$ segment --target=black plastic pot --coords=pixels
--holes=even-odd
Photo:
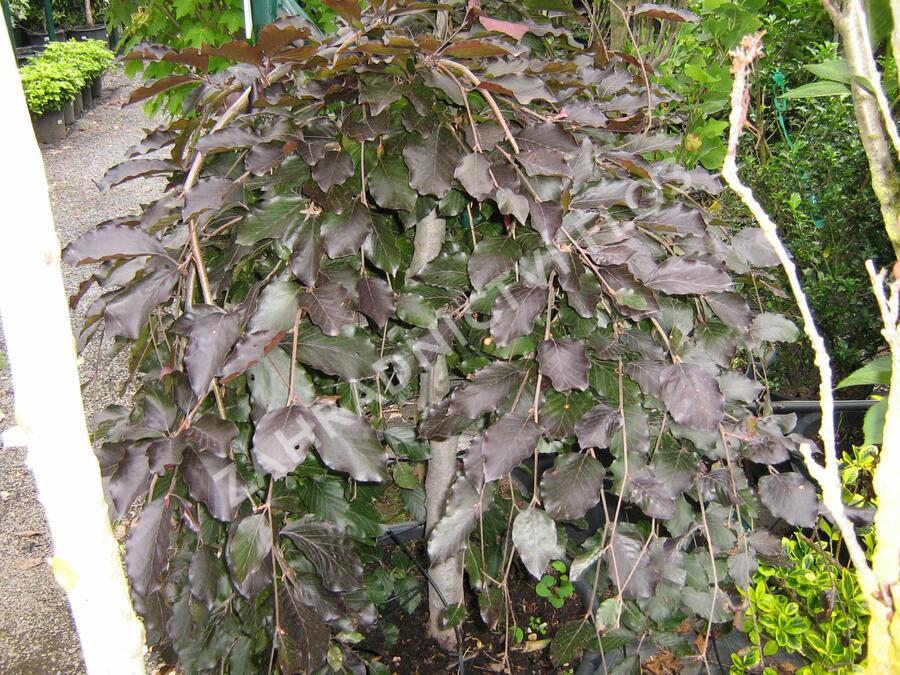
[[[35,46],[41,46],[45,45],[50,41],[48,32],[37,32],[25,31],[30,45]],[[57,29],[55,33],[57,42],[65,40],[66,34],[63,29]]]
[[[87,84],[81,91],[83,108],[85,112],[93,106],[93,102],[92,89],[90,84]]]
[[[91,84],[91,89],[92,97],[95,101],[99,100],[102,96],[103,88],[103,80],[102,75],[94,79]]]
[[[47,112],[39,116],[32,115],[32,121],[35,134],[38,141],[42,143],[51,143],[63,140],[66,136],[66,127],[63,111],[55,111]]]
[[[65,125],[69,126],[75,123],[76,117],[74,106],[74,102],[70,101],[63,106],[62,111],[64,119]]]
[[[81,116],[84,111],[81,91],[77,92],[73,102],[74,111],[76,118]]]
[[[38,46],[34,46],[16,47],[15,52],[18,66],[26,65],[31,60],[39,55],[45,49],[45,45]]]
[[[66,33],[69,38],[80,40],[96,39],[106,41],[108,41],[108,36],[105,26],[99,26],[92,27],[84,26],[75,26],[77,27],[66,28]]]
[[[28,33],[22,28],[18,26],[15,26],[13,35],[15,44],[14,45],[16,48],[29,46],[29,42]]]

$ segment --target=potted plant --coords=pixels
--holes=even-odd
[[[83,15],[85,19],[85,24],[74,26],[66,29],[69,37],[80,41],[93,39],[107,41],[109,37],[101,16],[100,25],[96,25],[92,4],[90,0],[84,0],[83,5]]]
[[[39,142],[46,143],[62,140],[66,134],[64,111],[65,106],[73,101],[77,93],[84,85],[84,81],[77,71],[62,64],[39,59],[19,69],[27,104],[31,112],[36,136]]]
[[[83,78],[85,83],[82,89],[83,108],[89,108],[92,104],[93,98],[99,98],[102,92],[102,75],[106,68],[112,63],[114,57],[101,40],[87,40],[81,41],[71,40],[66,42],[54,43],[47,46],[41,58],[50,61],[65,64],[78,71]]]
[[[95,39],[85,39],[73,44],[73,49],[77,50],[90,65],[86,73],[91,82],[92,95],[95,100],[101,97],[103,88],[102,77],[104,73],[114,61],[114,55],[103,40]]]
[[[25,29],[25,31],[30,45],[38,47],[43,46],[52,42],[47,31],[33,31]],[[55,31],[56,41],[60,41],[65,40],[65,31],[58,27]]]

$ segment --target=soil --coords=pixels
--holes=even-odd
[[[561,626],[584,617],[584,608],[576,593],[567,599],[562,608],[556,609],[535,593],[533,580],[510,576],[512,607],[508,637],[503,621],[493,631],[480,620],[477,602],[471,597],[467,610],[468,620],[461,625],[463,636],[463,656],[466,673],[513,673],[517,675],[542,675],[565,672],[570,668],[577,668],[577,663],[555,668],[549,657],[550,640]],[[396,675],[418,675],[459,672],[459,652],[445,652],[427,633],[428,613],[424,578],[422,584],[422,600],[411,615],[393,602],[383,609],[382,617],[359,646],[361,652],[381,656],[380,660]],[[386,646],[382,629],[385,624],[392,624],[399,629],[399,637],[394,644]],[[515,642],[515,626],[522,627],[525,637],[520,645]],[[541,626],[536,630],[530,630],[529,624]]]

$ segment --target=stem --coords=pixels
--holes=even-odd
[[[211,291],[209,281],[204,262],[200,245],[196,221],[195,219],[191,219],[189,226],[190,231],[192,255],[197,273],[200,282],[201,290],[205,303],[211,305],[215,304]],[[220,418],[225,419],[227,415],[223,395],[219,387],[217,380],[213,379],[212,388]]]
[[[273,478],[269,483],[267,498],[264,506],[267,512],[269,526],[272,538],[271,556],[273,589],[274,613],[273,644],[270,652],[269,667],[269,672],[272,672],[276,648],[279,633],[283,630],[280,623],[280,604],[277,574],[276,547],[275,543],[276,539],[272,516],[271,501],[275,481]]]
[[[297,310],[293,327],[291,361],[290,365],[288,389],[288,396],[287,405],[293,405],[295,402],[295,380],[299,338],[299,325],[303,311],[303,308]]]
[[[489,91],[479,88],[478,91],[484,97],[502,128],[515,154],[520,152],[518,144],[512,134],[506,121],[495,100]],[[481,86],[481,80],[464,65],[448,59],[439,59],[438,66],[449,69],[453,69],[459,72],[477,88]]]

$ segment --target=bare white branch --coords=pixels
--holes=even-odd
[[[732,52],[734,81],[731,96],[730,126],[727,151],[722,171],[723,176],[728,184],[742,200],[760,226],[767,240],[774,250],[786,274],[793,296],[802,316],[804,331],[812,346],[820,379],[819,399],[822,419],[820,433],[824,448],[825,460],[824,467],[815,461],[808,446],[801,448],[810,473],[820,484],[825,505],[839,528],[859,577],[860,584],[867,597],[872,598],[878,588],[877,581],[856,536],[854,527],[847,516],[842,500],[842,490],[834,426],[833,378],[829,355],[823,339],[817,328],[806,296],[803,290],[794,264],[778,235],[776,226],[748,186],[744,185],[738,176],[736,154],[742,129],[746,122],[746,113],[749,99],[748,76],[752,63],[762,53],[761,34],[745,36],[739,48]]]

